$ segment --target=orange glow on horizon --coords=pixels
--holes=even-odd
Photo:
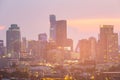
[[[98,25],[98,26],[101,25],[105,25],[103,24],[107,25],[111,24],[109,25],[119,25],[120,23],[120,19],[116,19],[112,18],[114,19],[78,19],[68,20],[68,26],[73,27],[77,27],[83,25],[87,26],[90,25],[95,25],[93,26]]]
[[[4,30],[5,28],[5,26],[0,26],[0,30]]]

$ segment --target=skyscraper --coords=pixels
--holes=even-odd
[[[6,37],[7,49],[7,54],[10,56],[8,57],[15,58],[19,58],[20,49],[20,45],[21,39],[20,29],[17,24],[11,24],[11,28],[10,26],[6,33]]]
[[[97,50],[96,46],[97,48],[97,43],[96,38],[92,37],[89,38],[90,45],[89,49],[90,47],[90,58],[91,60],[95,60],[96,58]]]
[[[39,57],[39,53],[38,55],[39,51],[39,42],[35,40],[32,40],[28,41],[28,47],[29,55],[33,56],[31,57],[37,57],[35,58]]]
[[[80,53],[80,57],[81,61],[85,62],[83,61],[87,60],[95,60],[96,56],[96,42],[97,44],[96,39],[97,38],[91,37],[89,39],[85,39],[79,40],[76,48],[76,52],[78,49]]]
[[[0,40],[0,56],[4,54],[4,45],[3,40]]]
[[[64,47],[66,45],[67,37],[67,24],[66,20],[58,20],[60,21],[56,21],[56,44],[59,46]]]
[[[56,46],[56,48],[63,49],[67,51],[72,51],[73,49],[73,43],[72,39],[68,39],[67,36],[67,21],[65,20],[56,20],[56,19],[55,15],[50,15],[50,41],[51,39],[50,44],[54,45],[54,49]]]
[[[21,52],[20,56],[22,57],[26,56],[28,51],[27,52],[28,47],[28,43],[26,39],[26,37],[22,37],[21,46]]]
[[[90,57],[90,44],[89,40],[85,39],[81,39],[83,40],[79,40],[78,45],[78,47],[80,51],[80,59],[83,61],[88,60]]]
[[[113,58],[117,55],[118,51],[118,34],[116,33],[114,33],[114,26],[112,25],[104,25],[100,27],[99,43],[99,49],[100,49],[98,54],[98,58],[101,60],[108,61],[113,60]]]
[[[50,40],[52,41],[56,41],[56,16],[54,15],[50,15],[49,19],[50,17]]]
[[[39,43],[38,48],[39,46],[39,56],[40,60],[46,60],[47,52],[47,34],[46,33],[42,33],[38,35],[38,39]]]

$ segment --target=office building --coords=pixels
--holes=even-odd
[[[50,41],[55,42],[56,40],[56,16],[55,15],[51,15],[49,16],[50,22]]]
[[[41,41],[47,41],[47,34],[46,33],[42,33],[38,35],[38,40]]]
[[[67,39],[65,43],[65,48],[64,46],[65,50],[72,51],[73,51],[73,40],[71,39]]]
[[[90,60],[96,60],[97,48],[97,42],[96,38],[92,37],[89,38],[90,45],[89,49],[90,47]]]
[[[28,49],[29,55],[30,55],[34,58],[38,58],[39,56],[39,41],[34,40],[30,40],[29,42],[28,40]]]
[[[80,58],[83,63],[85,60],[89,60],[90,56],[90,44],[89,40],[85,39],[82,39],[81,41],[80,39],[77,45],[78,50],[79,49],[80,54]]]
[[[0,56],[4,55],[5,51],[4,48],[4,44],[3,40],[0,40]]]
[[[71,46],[71,51],[73,46],[72,45],[73,42],[71,40],[67,39],[67,21],[65,20],[56,20],[56,16],[54,15],[50,15],[50,40],[51,42],[56,44],[58,48],[59,47],[67,47],[69,42],[71,44],[68,46]]]
[[[38,35],[38,39],[39,45],[38,44],[39,50],[39,59],[43,61],[47,60],[46,59],[47,53],[47,43],[48,45],[47,38],[47,34],[46,33],[42,33]]]
[[[19,58],[19,56],[21,48],[21,43],[20,45],[21,41],[21,38],[20,29],[17,24],[11,24],[11,28],[10,26],[6,33],[6,39],[7,49],[7,53],[10,58]]]
[[[88,38],[90,39],[85,39],[79,40],[76,48],[76,51],[79,51],[80,55],[80,59],[83,63],[84,62],[87,60],[95,60],[96,58],[97,50],[96,52],[97,48],[96,47],[97,43],[96,38],[92,37]]]
[[[112,25],[104,25],[100,27],[99,42],[99,46],[98,57],[99,61],[103,62],[104,59],[104,62],[108,62],[113,60],[113,57],[114,59],[118,52],[118,34],[116,33],[114,33],[114,26]]]
[[[64,47],[66,43],[67,37],[67,24],[66,20],[58,20],[60,21],[56,21],[56,42],[57,46]]]
[[[26,37],[22,37],[21,48],[21,55],[20,53],[21,57],[24,57],[28,55],[28,43],[26,39]]]

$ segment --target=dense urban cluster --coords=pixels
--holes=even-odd
[[[91,37],[87,39],[83,39],[79,40],[75,50],[73,50],[73,40],[67,37],[67,21],[65,20],[56,20],[56,16],[54,15],[50,15],[49,20],[50,18],[50,37],[48,38],[46,33],[42,33],[38,34],[38,40],[27,40],[24,36],[21,40],[21,35],[20,26],[19,28],[17,24],[12,24],[6,32],[6,46],[4,46],[4,41],[0,39],[0,80],[120,80],[120,57],[118,39],[118,33],[114,32],[114,25],[106,25],[100,26],[100,31],[98,35],[98,39]]]

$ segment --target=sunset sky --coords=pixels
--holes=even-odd
[[[23,37],[25,37],[30,40],[31,39],[36,39],[37,41],[37,37],[39,33],[47,33],[49,37],[49,26],[50,28],[49,21],[49,15],[51,14],[55,14],[57,19],[58,20],[62,20],[60,19],[67,20],[68,36],[68,37],[73,39],[76,43],[79,39],[85,38],[89,38],[87,37],[93,36],[97,38],[97,36],[99,32],[99,26],[105,24],[115,25],[115,32],[120,32],[120,0],[0,0],[0,39],[6,40],[5,39],[6,35],[6,31],[11,24],[18,24],[18,25],[21,29],[21,33]]]

